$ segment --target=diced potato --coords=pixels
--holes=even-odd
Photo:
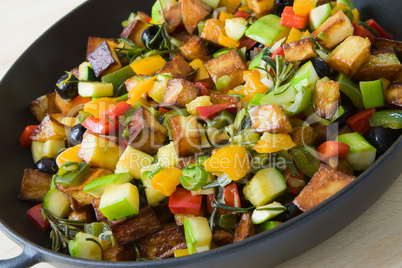
[[[211,8],[201,0],[182,0],[181,5],[181,9],[183,20],[184,27],[186,28],[187,32],[191,35],[193,34],[197,27],[199,22],[203,20],[206,16],[208,16],[211,11]]]
[[[38,98],[31,102],[29,108],[31,112],[40,123],[43,120],[46,115],[51,114],[58,113],[60,112],[57,106],[55,101],[56,95],[57,93],[53,92],[42,96]]]
[[[166,139],[167,135],[167,129],[161,124],[158,121],[155,117],[146,107],[140,106],[134,114],[128,126],[129,130],[129,139],[128,141],[131,146],[136,149],[147,153],[153,156],[164,143]]]
[[[32,142],[31,147],[31,151],[34,164],[35,163],[37,163],[42,157],[46,157],[53,158],[59,153],[59,151],[65,148],[65,140],[49,140],[45,142],[33,141]]]
[[[221,93],[226,93],[230,90],[243,83],[244,83],[243,75],[243,71],[247,70],[248,66],[241,56],[238,55],[235,50],[231,50],[231,51],[223,54],[206,62],[204,65],[211,77],[214,83],[216,84],[219,78],[223,76],[228,75],[231,79],[229,83],[225,89],[221,90]]]
[[[141,151],[135,149],[128,145],[122,155],[121,155],[116,167],[115,173],[122,173],[129,172],[134,178],[139,179],[141,178],[141,169],[146,166],[151,165],[154,159],[153,157]]]
[[[210,59],[211,55],[209,51],[202,38],[196,35],[193,35],[186,43],[179,48],[184,57],[189,61],[193,61],[194,60],[199,59],[204,62]]]
[[[340,86],[339,82],[331,81],[323,82],[317,81],[314,93],[315,109],[315,113],[321,117],[330,120],[332,119],[340,105],[341,98],[340,97],[340,92],[339,88]]]
[[[174,78],[182,78],[184,79],[188,77],[190,73],[194,72],[194,69],[184,60],[182,56],[179,55],[169,62],[161,69],[156,73],[159,74],[168,73]]]
[[[254,12],[256,17],[259,18],[270,13],[270,12],[274,7],[275,1],[273,0],[247,0],[247,6]]]
[[[48,115],[42,120],[42,121],[39,126],[33,133],[30,137],[33,141],[45,142],[49,140],[64,140],[66,137],[66,132],[68,132],[68,127],[67,127],[60,123],[55,119]]]
[[[113,72],[118,70],[122,68],[122,66],[115,50],[117,43],[104,41],[90,54],[89,54],[87,58],[91,65],[96,76],[99,78],[105,75]]]
[[[219,39],[220,36],[224,36],[225,35],[225,31],[224,24],[218,19],[208,19],[205,23],[205,25],[203,31],[201,35],[201,38],[208,42],[212,43],[218,46],[220,46]]]
[[[361,67],[365,63],[369,60],[370,56],[370,50],[371,44],[369,40],[359,36],[350,36],[343,42],[331,52],[327,59],[327,62],[330,67],[336,71],[341,72],[345,74],[350,77],[354,76],[354,75]]]
[[[192,155],[201,151],[201,136],[199,130],[196,116],[191,115],[187,117],[178,115],[171,117],[171,122],[172,134],[173,140],[177,155],[180,157],[184,157]]]
[[[99,37],[91,36],[88,38],[86,54],[86,58],[98,47],[102,44],[102,42],[106,41],[107,42],[115,42],[115,39],[113,38],[105,38]]]
[[[23,178],[21,184],[20,193],[19,191],[18,199],[36,202],[41,202],[46,193],[49,191],[52,178],[52,174],[43,173],[38,170],[30,169],[25,169]]]
[[[64,116],[74,117],[75,116],[84,108],[84,104],[91,101],[93,99],[89,97],[84,97],[78,96],[74,99],[70,101],[66,101],[62,99],[61,98],[58,94],[56,94],[55,99],[55,104],[62,114]]]
[[[168,31],[171,33],[175,31],[176,29],[182,25],[182,12],[181,3],[178,3],[166,9],[164,9],[164,16],[168,27]]]
[[[354,29],[352,24],[347,16],[342,12],[344,11],[340,11],[329,18],[317,29],[312,33],[313,38],[322,46],[327,50],[331,50],[337,45],[342,42],[346,38],[353,35]]]
[[[276,105],[272,104],[268,104],[266,105],[256,106],[249,110],[249,112],[253,128],[256,132],[261,133],[267,132],[274,133],[289,133],[293,132],[292,126],[288,117],[281,106]]]
[[[230,96],[226,94],[219,94],[213,93],[210,95],[210,99],[213,105],[214,104],[220,104],[229,102],[236,103],[240,102],[240,98],[238,97]]]
[[[89,131],[86,131],[83,136],[83,140],[81,144],[81,147],[78,153],[78,157],[79,157],[91,165],[110,170],[114,171],[120,156],[120,146],[104,137],[98,135]]]
[[[157,153],[157,157],[158,163],[162,165],[163,166],[172,166],[176,167],[178,164],[179,160],[177,154],[175,150],[174,144],[175,143],[171,142],[167,145],[159,148],[159,149]]]
[[[301,61],[307,60],[311,58],[313,58],[317,56],[312,40],[309,38],[306,38],[296,41],[284,44],[283,48],[284,50],[285,58],[288,62]]]
[[[145,47],[144,46],[142,39],[142,34],[147,27],[149,27],[149,24],[145,23],[144,21],[140,19],[136,19],[136,20],[131,21],[124,29],[120,35],[121,37],[129,40],[133,42],[137,47],[141,48]]]
[[[383,78],[387,79],[392,81],[393,79],[400,70],[402,70],[402,66],[397,57],[394,53],[387,53],[383,54],[371,55],[369,59],[358,71],[353,78],[357,81],[371,81]]]
[[[167,108],[171,108],[178,107],[183,108],[200,94],[200,88],[193,83],[187,80],[183,79],[172,79],[174,80],[169,80],[162,102],[160,103],[160,107]]]
[[[167,84],[171,77],[166,75],[159,75],[155,81],[155,82],[152,88],[149,92],[148,94],[152,99],[158,103],[160,103],[163,99],[167,86]]]
[[[198,115],[197,111],[196,110],[197,107],[213,105],[212,104],[210,100],[210,96],[201,96],[199,97],[198,97],[186,105],[186,108],[188,112],[192,115]]]
[[[386,103],[400,107],[402,107],[402,83],[394,83],[396,84],[391,84],[385,92],[385,99]]]
[[[298,196],[294,199],[293,203],[303,211],[307,211],[323,202],[335,194],[346,186],[353,181],[355,177],[347,175],[336,170],[332,168],[325,164],[321,164],[320,168],[314,175],[311,179],[309,183],[305,186]]]

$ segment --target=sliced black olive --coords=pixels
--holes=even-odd
[[[278,16],[281,16],[285,7],[288,6],[293,6],[294,0],[275,0],[275,5],[273,13]]]
[[[73,126],[70,131],[68,136],[68,140],[70,144],[70,145],[74,146],[81,143],[83,138],[83,135],[87,129],[83,126],[80,124]]]
[[[152,50],[158,49],[163,41],[163,37],[161,31],[160,32],[160,27],[156,25],[153,25],[145,29],[142,35],[142,40],[144,44],[147,49]]]
[[[36,164],[36,166],[39,171],[50,174],[56,174],[58,170],[58,167],[56,163],[54,158],[52,158],[42,157]]]
[[[368,133],[366,137],[368,142],[372,145],[377,149],[377,156],[379,156],[386,152],[398,138],[401,134],[402,130],[394,130],[389,128],[377,127],[373,127]]]
[[[331,69],[323,59],[319,58],[315,58],[311,60],[311,61],[316,71],[318,76],[321,78],[326,77],[324,76],[330,77],[334,74],[333,73]]]
[[[78,80],[74,75],[70,74],[66,74],[62,76],[61,76],[57,82],[56,85],[56,91],[61,98],[68,101],[73,99],[77,97],[78,95]]]

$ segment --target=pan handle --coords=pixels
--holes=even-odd
[[[19,255],[13,258],[4,260],[0,260],[0,267],[15,268],[25,268],[30,267],[40,262],[40,261],[37,254],[33,249],[28,246],[25,246],[22,253]]]

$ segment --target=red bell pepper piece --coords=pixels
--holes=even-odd
[[[21,147],[21,148],[25,148],[30,146],[32,142],[33,141],[29,138],[38,127],[40,125],[28,125],[30,126],[26,126],[24,130],[20,136],[19,140]]]
[[[326,141],[317,148],[317,151],[319,155],[320,160],[324,162],[328,161],[331,157],[337,156],[341,158],[349,151],[350,147],[349,145],[338,141]]]
[[[160,112],[164,114],[170,111],[170,110],[160,107],[159,110]]]
[[[200,117],[204,120],[211,119],[215,117],[218,113],[224,110],[228,111],[229,112],[234,113],[238,112],[241,108],[241,103],[227,102],[226,103],[218,104],[213,105],[196,107],[196,110]]]
[[[375,35],[368,30],[362,26],[356,23],[353,23],[354,31],[354,36],[360,36],[366,38],[367,36],[373,45],[375,43],[375,39],[376,39]]]
[[[197,216],[201,215],[202,197],[202,195],[196,195],[192,196],[191,191],[185,189],[181,187],[177,187],[175,191],[173,193],[169,198],[169,205],[170,211],[174,214],[191,214]]]
[[[284,57],[285,55],[284,56],[284,51],[282,47],[277,48],[273,53],[272,51],[271,57],[274,61],[275,60],[275,56],[278,55]]]
[[[248,12],[240,10],[236,10],[238,11],[234,12],[234,15],[237,17],[245,18],[245,19],[251,16],[252,15]]]
[[[210,85],[206,82],[196,82],[195,85],[199,87],[201,90],[200,95],[203,96],[207,96],[208,94],[207,86]]]
[[[288,166],[283,173],[283,176],[287,185],[288,189],[294,194],[297,195],[299,194],[301,190],[305,185],[304,175],[302,171],[295,165],[296,168],[298,172],[298,175],[293,175],[290,168]]]
[[[372,19],[368,19],[370,20],[366,21],[367,25],[376,30],[380,37],[393,40],[393,37],[382,28],[377,22]]]
[[[375,113],[377,109],[373,108],[371,109],[365,110],[359,113],[354,115],[348,119],[346,123],[347,123],[348,127],[354,132],[358,132],[360,134],[364,136],[371,128],[369,121],[369,117]]]
[[[50,224],[48,220],[44,221],[43,217],[41,213],[42,204],[38,204],[28,210],[27,213],[28,217],[33,224],[39,228],[42,233],[46,232],[50,227]]]
[[[88,116],[82,124],[84,127],[91,131],[95,133],[101,134],[105,134],[106,135],[115,132],[119,126],[119,122],[116,118],[109,121],[112,121],[110,122],[105,118],[96,118],[92,116]]]
[[[250,50],[253,46],[254,47],[257,42],[258,41],[256,41],[252,39],[247,37],[244,37],[239,40],[240,43],[239,48],[247,47],[246,48],[246,50]]]
[[[301,29],[306,27],[308,22],[308,16],[301,16],[295,15],[294,11],[292,6],[286,6],[281,16],[281,19],[280,24],[287,27],[292,28]]]
[[[225,204],[234,207],[241,207],[241,203],[240,198],[238,191],[237,184],[233,182],[223,188],[223,192]],[[212,213],[213,208],[212,204],[215,199],[213,194],[209,195],[207,195],[207,211],[208,213]],[[230,213],[237,214],[235,213],[221,209],[218,209],[218,214],[232,214]]]
[[[118,117],[123,114],[131,108],[131,105],[124,101],[120,102],[114,106],[108,109],[99,116],[101,118],[105,116],[106,115],[108,116],[110,120],[112,120]]]

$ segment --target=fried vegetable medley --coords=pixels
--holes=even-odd
[[[31,147],[35,168],[25,169],[19,199],[41,203],[28,210],[29,219],[43,232],[50,232],[53,250],[68,253],[72,256],[97,260],[127,261],[177,257],[205,251],[239,241],[268,230],[322,203],[350,183],[392,145],[400,135],[402,126],[402,42],[396,41],[372,19],[363,22],[352,0],[325,1],[305,0],[159,0],[153,5],[151,17],[142,12],[133,13],[122,23],[123,29],[119,37],[89,36],[85,59],[55,81],[55,92],[39,97],[30,104],[30,110],[41,124],[27,126],[20,137],[21,147]]]

